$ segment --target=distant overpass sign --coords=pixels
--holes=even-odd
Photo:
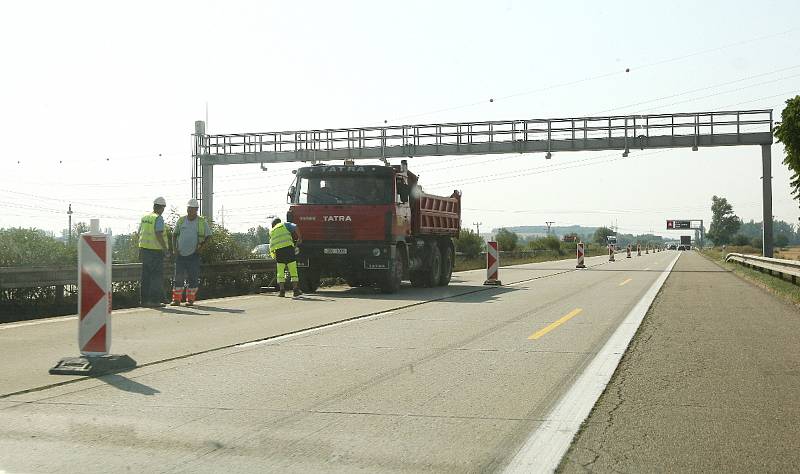
[[[666,229],[669,230],[690,229],[694,229],[701,230],[703,225],[703,220],[666,220]]]

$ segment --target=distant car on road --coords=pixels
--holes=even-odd
[[[681,251],[688,250],[689,250],[688,246],[684,245],[678,245],[677,250]]]
[[[252,249],[251,254],[252,255],[258,258],[267,258],[270,256],[270,252],[269,243],[260,244]]]
[[[670,244],[672,245],[669,245],[668,249],[671,250],[676,250],[677,248],[678,247],[674,244]]]

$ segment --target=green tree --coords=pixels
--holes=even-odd
[[[732,206],[726,199],[715,195],[712,198],[712,221],[707,236],[713,241],[715,245],[725,245],[729,243],[738,230],[741,224],[741,220],[734,214]]]
[[[461,253],[468,258],[474,258],[480,255],[480,254],[484,249],[484,242],[482,238],[475,233],[468,229],[461,229],[459,236],[455,243],[456,251]]]
[[[612,229],[605,227],[599,227],[595,232],[593,236],[593,242],[603,245],[609,244],[607,238],[609,236],[615,235],[615,233]]]
[[[7,228],[0,230],[0,266],[59,265],[77,264],[77,245],[74,240],[72,246],[56,240],[54,237],[39,229]]]
[[[781,114],[781,121],[774,127],[773,132],[778,141],[784,145],[786,153],[783,163],[793,172],[790,183],[796,199],[800,200],[800,94],[786,101],[786,105]]]
[[[495,238],[501,251],[512,251],[516,250],[518,241],[519,241],[519,236],[515,233],[505,228],[501,228],[495,236]]]

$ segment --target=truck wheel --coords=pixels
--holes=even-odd
[[[449,245],[445,245],[441,252],[442,256],[441,265],[441,274],[438,285],[442,286],[447,286],[451,280],[454,263],[454,253],[452,247]]]
[[[430,260],[430,268],[428,271],[425,286],[430,287],[438,286],[441,279],[442,271],[442,256],[438,246],[435,242],[431,247]]]
[[[424,288],[427,275],[427,272],[423,271],[411,271],[410,274],[410,279],[412,287],[418,288],[423,286]]]
[[[398,292],[401,285],[403,269],[403,264],[400,252],[397,251],[388,271],[387,272],[384,279],[380,284],[380,289],[382,293],[392,294]]]
[[[312,293],[316,292],[320,284],[320,275],[316,272],[308,271],[300,274],[299,281],[299,285],[301,290],[305,293]]]

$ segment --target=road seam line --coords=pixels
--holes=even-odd
[[[570,446],[575,435],[606,387],[649,308],[680,256],[679,254],[663,272],[625,318],[598,353],[546,417],[540,426],[534,431],[504,470],[505,473],[537,473],[554,472]]]

